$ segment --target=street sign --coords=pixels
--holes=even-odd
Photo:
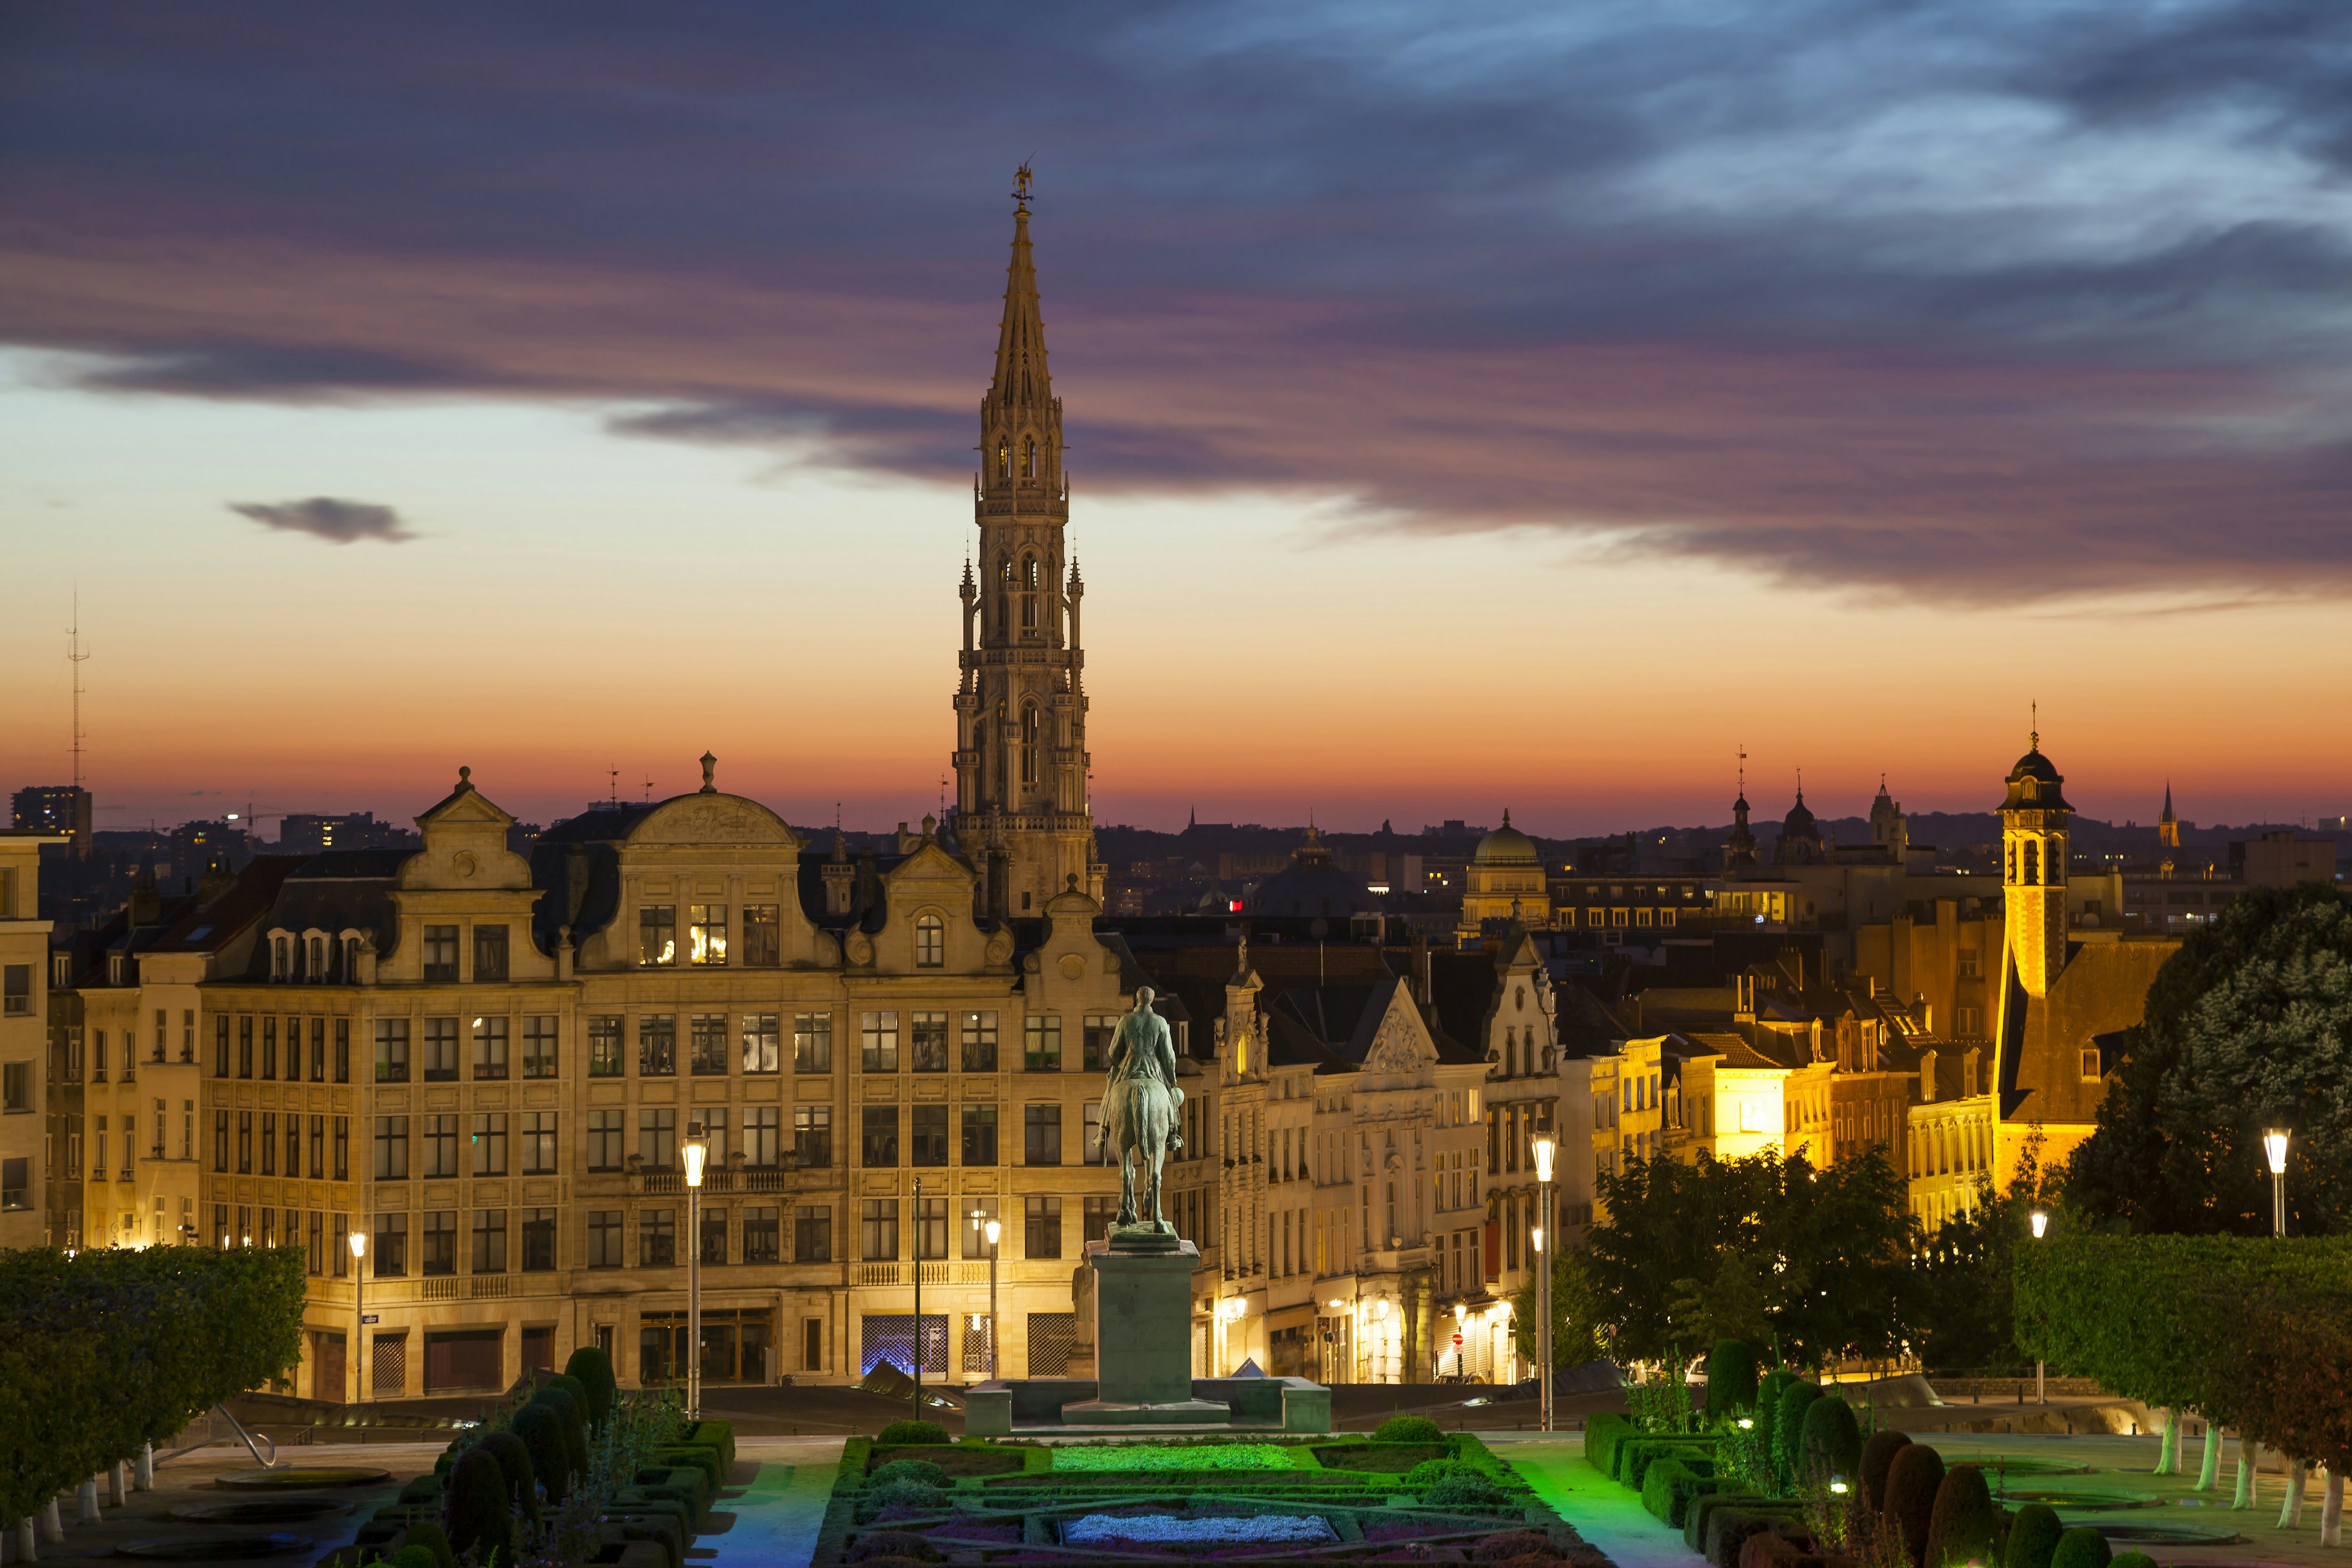
[[[361,1321],[363,1325],[379,1323],[380,1319],[378,1314],[363,1314]]]
[[[1452,1336],[1454,1344],[1459,1348],[1464,1342],[1464,1339],[1461,1334],[1457,1333]]]

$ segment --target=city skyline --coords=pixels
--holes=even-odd
[[[2331,28],[2262,29],[2220,7],[2092,28],[1932,8],[1834,39],[1823,9],[1762,25],[1698,9],[1672,29],[1602,19],[1440,35],[1315,15],[1192,38],[1165,20],[1068,19],[1050,47],[1069,85],[1058,106],[980,104],[960,62],[842,21],[792,43],[742,17],[655,39],[583,20],[549,68],[528,26],[450,18],[356,64],[332,19],[188,34],[158,11],[101,34],[39,22],[0,174],[36,203],[1,235],[0,394],[18,596],[0,639],[1,763],[20,784],[67,776],[65,624],[78,584],[100,828],[241,811],[366,809],[404,823],[463,765],[527,819],[567,816],[604,795],[692,789],[696,755],[794,820],[883,824],[935,810],[953,743],[954,585],[968,542],[969,408],[987,381],[1009,164],[1034,151],[1045,308],[1070,416],[1071,545],[1087,571],[1094,816],[1107,823],[1496,820],[1558,837],[1726,820],[1741,745],[1759,819],[1785,811],[1801,768],[1821,816],[1860,815],[1882,775],[1911,812],[1985,811],[2039,701],[2044,739],[2086,816],[2149,822],[2168,782],[2198,822],[2298,821],[2337,813],[2352,742],[2329,724],[2345,577],[2329,256],[2352,226],[2330,179],[2323,69],[2267,73]],[[894,124],[810,62],[881,65]],[[2238,50],[2245,70],[2168,76],[2162,53],[2196,43]],[[1308,69],[1310,107],[1271,110],[1240,84]],[[336,134],[257,145],[333,96]],[[1837,89],[1790,109],[1768,88],[1825,71]],[[1593,89],[1574,113],[1556,108],[1544,65]],[[96,92],[120,111],[102,138],[74,108]],[[459,33],[476,47],[463,79],[435,64]],[[1148,102],[1191,92],[1192,114],[1160,127]],[[440,141],[421,152],[402,134],[431,110]],[[1662,106],[1713,84],[1711,117]]]

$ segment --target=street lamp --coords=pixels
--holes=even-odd
[[[2290,1139],[2290,1131],[2283,1128],[2265,1130],[2263,1140],[2270,1170],[2273,1179],[2273,1205],[2274,1236],[2283,1237],[2284,1233],[2284,1178]]]
[[[2035,1210],[2030,1215],[2030,1223],[2032,1237],[2037,1241],[2044,1237],[2049,1223],[2049,1216],[2044,1211]],[[2037,1357],[2036,1372],[2037,1403],[2047,1405],[2046,1390],[2045,1363]]]
[[[1466,1321],[1467,1309],[1464,1302],[1458,1300],[1454,1304],[1453,1312],[1456,1326],[1456,1338],[1457,1378],[1466,1376],[1466,1343],[1463,1332]]]
[[[999,1220],[992,1217],[985,1221],[983,1230],[989,1248],[990,1264],[989,1374],[992,1379],[999,1378],[998,1350],[1001,1331],[998,1318],[998,1248],[1002,1227]]]
[[[362,1230],[355,1229],[349,1234],[348,1240],[353,1261],[355,1321],[355,1403],[363,1402],[366,1394],[367,1354],[363,1300],[363,1259],[367,1237]]]
[[[914,1310],[910,1356],[913,1383],[913,1419],[921,1420],[923,1413],[921,1381],[924,1346],[920,1299],[920,1291],[924,1219],[922,1197],[922,1179],[919,1174],[913,1182],[914,1263]]]
[[[698,1202],[708,1152],[708,1144],[703,1122],[691,1121],[681,1150],[689,1200],[688,1233],[689,1261],[688,1344],[687,1412],[689,1418],[699,1420],[700,1370],[699,1272],[700,1237]]]
[[[1538,1224],[1533,1228],[1532,1238],[1539,1268],[1538,1283],[1539,1342],[1541,1364],[1539,1391],[1540,1429],[1548,1433],[1553,1429],[1551,1269],[1549,1258],[1543,1252],[1545,1232],[1552,1226],[1551,1185],[1556,1142],[1549,1135],[1537,1138],[1533,1143],[1538,1185]]]

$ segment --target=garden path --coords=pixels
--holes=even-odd
[[[1586,1463],[1581,1435],[1524,1436],[1507,1433],[1481,1433],[1481,1439],[1524,1474],[1542,1501],[1553,1508],[1591,1544],[1605,1553],[1621,1568],[1697,1568],[1705,1561],[1685,1546],[1680,1532],[1659,1522],[1643,1508],[1639,1497]]]
[[[713,1513],[713,1529],[701,1534],[687,1557],[694,1568],[803,1568],[812,1558],[845,1444],[839,1437],[799,1439],[738,1439],[738,1476],[750,1469],[750,1479],[724,1491]]]

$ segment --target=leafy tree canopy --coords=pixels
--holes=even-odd
[[[1769,1152],[1737,1161],[1632,1161],[1622,1173],[1601,1173],[1598,1190],[1606,1216],[1589,1232],[1590,1269],[1603,1318],[1615,1325],[1614,1354],[1620,1360],[1656,1358],[1732,1336],[1778,1343],[1783,1358],[1809,1365],[1839,1354],[1872,1355],[1892,1351],[1899,1336],[1899,1308],[1916,1235],[1903,1178],[1878,1150],[1824,1170]]]
[[[2067,1202],[2087,1218],[2145,1232],[2264,1234],[2271,1226],[2271,1180],[2260,1141],[2265,1128],[2283,1125],[2294,1132],[2286,1184],[2290,1232],[2339,1234],[2352,1230],[2352,905],[2326,884],[2246,892],[2188,940],[2158,972],[2093,1135],[2077,1150],[2067,1173]]]

